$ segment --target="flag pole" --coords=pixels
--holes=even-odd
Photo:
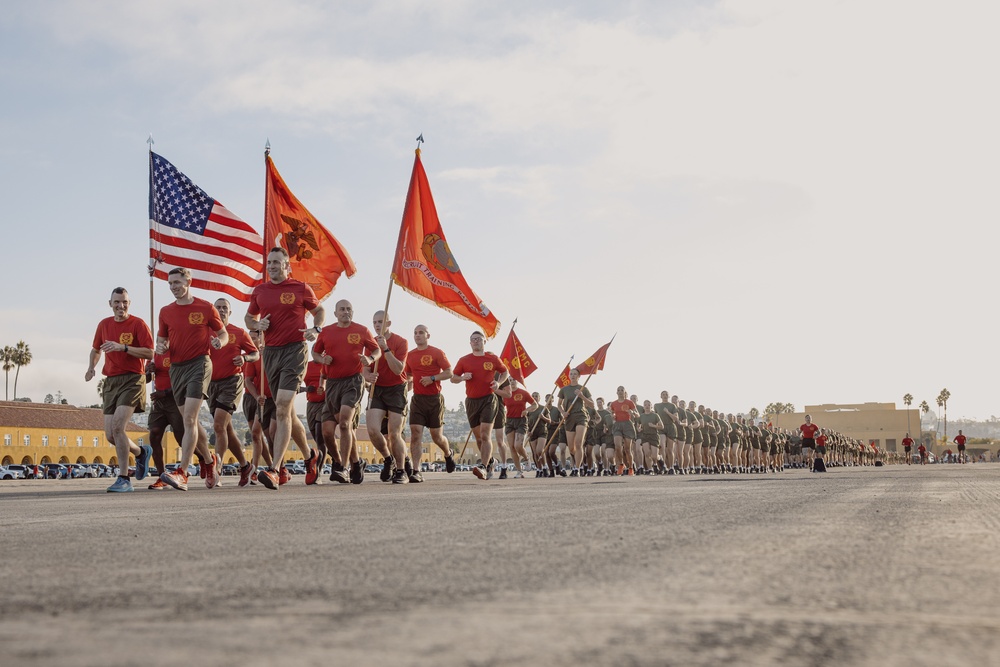
[[[149,276],[149,289],[150,311],[149,325],[152,331],[156,332],[156,326],[154,320],[154,274],[157,261],[157,258],[151,256],[149,262],[148,270]],[[152,198],[153,182],[152,147],[155,144],[151,132],[146,142],[148,146],[149,176],[150,199]],[[152,214],[149,217],[149,236],[150,250],[155,251],[153,229],[153,223]]]
[[[265,370],[264,357],[266,344],[265,341],[265,332],[262,330],[258,330],[260,337],[260,357],[259,396],[264,398],[264,404],[258,404],[258,417],[263,422],[263,415],[266,404],[266,396],[264,395],[265,375]],[[268,180],[267,161],[270,152],[270,148],[269,138],[266,138],[264,155],[265,157],[265,203],[263,221],[264,219],[264,236],[266,240],[267,231],[266,227],[267,221],[269,181]],[[267,257],[269,250],[266,246],[266,241],[262,246],[263,260],[265,268],[265,280],[267,279],[266,274]],[[274,470],[277,471],[283,462],[276,462],[273,457],[275,444],[271,443],[272,465]],[[266,444],[268,438],[263,438]]]

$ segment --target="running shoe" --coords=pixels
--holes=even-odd
[[[619,464],[617,470],[617,474],[618,476],[622,476],[626,473],[624,473],[625,469],[623,464]]]
[[[411,460],[408,457],[404,459],[404,469],[408,477],[413,474],[413,469]]]
[[[164,472],[159,478],[166,484],[178,490],[184,491],[188,491],[188,475],[182,470],[179,468],[172,472]]]
[[[504,467],[501,467],[501,470],[499,475],[499,479],[507,479],[507,469],[504,465]]]
[[[567,471],[563,468],[561,467],[557,467],[557,471],[560,477],[567,477],[568,475]]]
[[[485,468],[480,465],[473,467],[472,472],[478,479],[484,480],[487,478],[487,474]]]
[[[522,479],[525,477],[523,471],[519,470],[514,474],[514,479]]]
[[[161,479],[157,478],[154,482],[147,487],[148,489],[153,490],[162,490],[168,488],[168,486]]]
[[[201,479],[207,479],[208,462],[204,460],[199,460],[199,475]]]
[[[350,475],[350,482],[353,484],[359,484],[363,483],[364,475],[364,470],[360,461],[351,462]]]
[[[306,462],[306,468],[305,485],[312,485],[316,483],[319,475],[318,470],[318,450],[310,448],[310,456]]]
[[[278,490],[280,484],[278,474],[272,470],[266,469],[258,473],[258,481],[266,488],[270,490]]]
[[[351,483],[343,466],[338,464],[333,464],[330,477],[330,481],[338,482],[344,484]]]
[[[255,470],[251,475],[250,480],[250,484],[253,485],[257,485],[258,483],[258,474]]]
[[[408,476],[409,482],[414,483],[421,483],[425,481],[420,471],[416,471]]]
[[[575,467],[571,472],[569,476],[572,477],[577,477],[578,475],[579,474],[577,469]]]
[[[133,492],[134,490],[131,481],[128,477],[124,477],[118,476],[113,484],[107,488],[107,492],[114,493]]]
[[[207,468],[205,480],[206,487],[210,489],[214,488],[218,482],[218,473],[216,468],[217,462],[216,454],[211,454],[211,462],[206,464]]]
[[[486,467],[486,480],[492,479],[495,472],[494,467],[495,469],[495,459],[491,458],[488,463]]]
[[[445,464],[446,464],[445,468],[447,473],[451,473],[455,471],[456,467],[456,463],[454,459],[453,455],[448,455],[445,459]]]
[[[635,472],[633,468],[629,468],[628,471],[628,476],[634,476],[635,474]]]
[[[391,480],[395,483],[397,483],[394,478],[396,470],[394,465],[392,456],[385,457],[380,475],[380,480],[383,482],[388,482]]]
[[[404,470],[398,469],[394,469],[392,480],[391,479],[392,484],[408,484],[410,481]]]
[[[291,480],[291,475],[289,471],[283,466],[278,470],[278,475],[279,485],[284,485]]]
[[[135,476],[136,480],[143,480],[147,475],[149,462],[152,455],[152,449],[150,445],[142,445],[140,454],[136,458],[136,467]]]
[[[239,487],[244,487],[251,483],[254,470],[253,466],[249,461],[245,465],[240,468],[240,480],[238,484]]]

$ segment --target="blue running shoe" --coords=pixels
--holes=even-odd
[[[107,492],[112,493],[132,492],[134,490],[131,481],[128,477],[124,477],[118,476],[113,484],[107,488]]]
[[[147,475],[149,462],[152,455],[152,450],[150,445],[142,445],[140,448],[142,451],[136,459],[136,467],[135,476],[137,480],[143,480]]]

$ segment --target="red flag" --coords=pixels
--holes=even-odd
[[[555,382],[556,386],[560,388],[565,387],[571,384],[571,381],[569,376],[570,368],[568,364],[566,366]]]
[[[292,193],[277,171],[270,157],[266,154],[265,254],[273,247],[283,247],[289,254],[292,277],[309,285],[320,300],[325,299],[333,290],[341,274],[346,273],[349,278],[356,273],[356,268],[350,255],[340,243],[306,208]]]
[[[513,329],[511,330],[500,357],[508,368],[511,376],[523,385],[525,378],[535,371],[537,368],[524,349]]]
[[[420,159],[420,149],[417,150],[405,206],[392,271],[392,280],[409,293],[432,302],[457,316],[480,325],[489,339],[499,334],[500,323],[468,285],[450,249],[440,224],[427,178]]]
[[[149,202],[151,271],[154,276],[166,280],[170,267],[183,267],[191,270],[193,287],[222,292],[242,301],[249,301],[251,290],[261,281],[263,264],[261,260],[262,239],[254,229],[202,190],[168,161],[157,154],[150,152],[150,179]]]
[[[606,354],[611,344],[611,341],[600,348],[589,358],[575,368],[581,375],[593,374],[604,369]]]

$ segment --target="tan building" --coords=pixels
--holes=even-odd
[[[879,449],[890,452],[903,452],[902,441],[908,431],[915,442],[919,440],[920,428],[919,409],[897,409],[895,403],[864,403],[860,404],[837,404],[807,405],[803,412],[779,414],[772,421],[777,427],[796,431],[804,421],[805,414],[810,414],[814,423],[821,428],[834,430],[852,438],[856,438],[866,443],[874,442]]]
[[[3,438],[0,447],[0,465],[15,464],[32,465],[48,463],[99,463],[117,465],[116,448],[107,441],[104,431],[104,417],[101,410],[96,408],[82,408],[70,405],[0,401],[0,434]],[[133,441],[139,444],[148,444],[148,431],[130,423],[126,430]]]

